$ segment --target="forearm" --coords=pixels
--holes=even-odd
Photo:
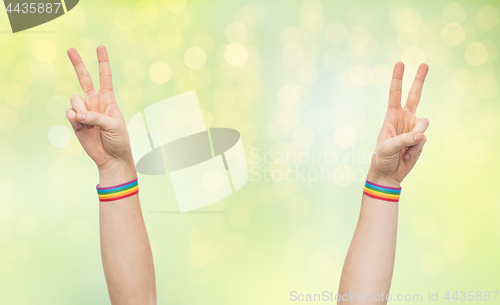
[[[132,304],[156,304],[155,278],[152,254],[148,237],[141,210],[138,194],[126,198],[114,201],[100,202],[100,235],[102,262],[111,301],[113,305]],[[107,187],[121,184],[136,179],[135,166],[122,164],[112,168],[100,169],[100,187]]]
[[[389,291],[392,278],[394,264],[396,244],[398,212],[398,203],[379,200],[363,195],[360,214],[353,238],[347,254],[340,282],[339,290],[339,294],[355,295],[363,293],[365,297],[360,297],[357,302],[352,300],[340,301],[339,304],[386,304],[386,301],[382,301],[378,298],[379,301],[371,300],[367,294],[383,296],[386,296]]]

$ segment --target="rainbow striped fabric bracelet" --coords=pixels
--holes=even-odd
[[[394,202],[398,202],[402,188],[400,187],[398,188],[388,187],[380,185],[367,181],[366,180],[365,186],[363,192],[366,195],[373,198],[381,200]]]
[[[113,201],[129,197],[134,195],[139,192],[138,183],[137,177],[135,180],[122,184],[110,187],[100,188],[98,184],[96,188],[97,189],[99,200],[102,202],[109,201]]]

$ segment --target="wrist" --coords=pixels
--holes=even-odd
[[[398,188],[399,188],[401,182],[394,178],[388,175],[386,175],[380,174],[370,170],[367,176],[367,181],[377,184],[389,187]]]
[[[116,185],[131,181],[137,178],[137,175],[134,163],[130,160],[114,160],[107,162],[103,165],[98,167],[99,173],[99,187],[107,187]]]

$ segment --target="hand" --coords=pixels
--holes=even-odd
[[[134,166],[130,147],[130,143],[124,118],[117,106],[113,90],[111,70],[106,49],[103,45],[97,48],[97,55],[99,63],[100,89],[96,92],[89,74],[78,52],[73,48],[69,49],[67,53],[73,65],[81,86],[85,95],[85,100],[75,93],[70,99],[72,107],[66,111],[66,117],[70,122],[79,141],[86,152],[96,164],[100,171],[108,168],[115,170],[123,165],[129,168],[133,168]]]
[[[401,105],[402,81],[404,70],[404,63],[398,62],[395,66],[392,80],[390,88],[389,105],[385,119],[377,141],[377,145],[367,179],[369,181],[387,186],[398,187],[403,179],[405,178],[415,165],[418,160],[426,141],[425,132],[429,124],[428,118],[417,118],[415,115],[417,107],[419,103],[424,81],[428,71],[429,67],[425,64],[420,65],[404,108]]]

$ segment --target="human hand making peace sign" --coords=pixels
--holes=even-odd
[[[388,108],[383,125],[378,137],[377,145],[367,179],[368,181],[388,186],[399,187],[400,183],[407,175],[415,165],[418,160],[426,141],[425,132],[429,124],[428,119],[415,117],[416,109],[419,103],[423,86],[429,67],[425,64],[420,65],[404,108],[401,106],[402,80],[404,72],[404,63],[398,62],[395,66],[391,83]]]
[[[116,168],[124,165],[129,168],[134,167],[126,125],[124,118],[117,106],[113,90],[111,69],[108,58],[107,49],[103,46],[97,47],[97,56],[99,64],[100,89],[96,92],[89,74],[78,52],[73,48],[69,49],[67,53],[73,65],[81,86],[85,95],[84,99],[75,93],[70,99],[72,107],[66,110],[66,117],[70,122],[79,141],[86,152],[96,164],[100,170],[111,168]]]

